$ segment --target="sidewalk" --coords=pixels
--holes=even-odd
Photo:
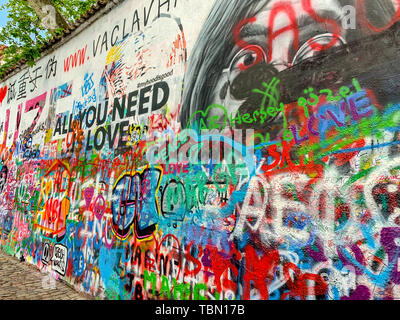
[[[85,294],[79,293],[60,281],[55,280],[45,273],[42,273],[33,266],[29,265],[25,262],[21,262],[16,258],[4,253],[0,248],[0,300],[90,300],[94,299]]]

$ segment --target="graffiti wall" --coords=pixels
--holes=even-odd
[[[400,0],[226,0],[204,1],[182,0],[126,0],[30,67],[26,67],[0,82],[0,248],[67,282],[77,290],[101,299],[212,300],[298,300],[400,299],[400,65],[398,61],[400,45]]]

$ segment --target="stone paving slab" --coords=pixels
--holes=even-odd
[[[16,258],[4,253],[0,248],[0,300],[94,300],[91,296],[81,293],[79,293],[64,283],[57,280],[51,281],[49,275],[41,272],[33,266],[25,262],[21,262]]]

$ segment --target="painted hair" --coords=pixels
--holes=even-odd
[[[184,80],[184,88],[181,113],[180,117],[182,128],[186,127],[187,122],[191,115],[198,110],[202,110],[206,109],[212,92],[222,71],[230,61],[226,61],[228,55],[235,46],[233,35],[233,31],[235,27],[244,17],[256,15],[270,0],[255,1],[251,0],[217,0],[204,24],[200,32],[190,57]]]

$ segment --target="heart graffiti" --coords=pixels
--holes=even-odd
[[[0,106],[5,97],[7,92],[7,86],[6,86],[2,88],[0,88]]]
[[[204,111],[200,110],[196,112],[190,117],[188,122],[191,128],[195,129],[196,128],[200,130],[209,130],[216,129],[221,130],[225,129],[227,121],[227,113],[226,109],[222,106],[217,104],[212,104]],[[209,113],[212,109],[216,115],[210,116]]]

